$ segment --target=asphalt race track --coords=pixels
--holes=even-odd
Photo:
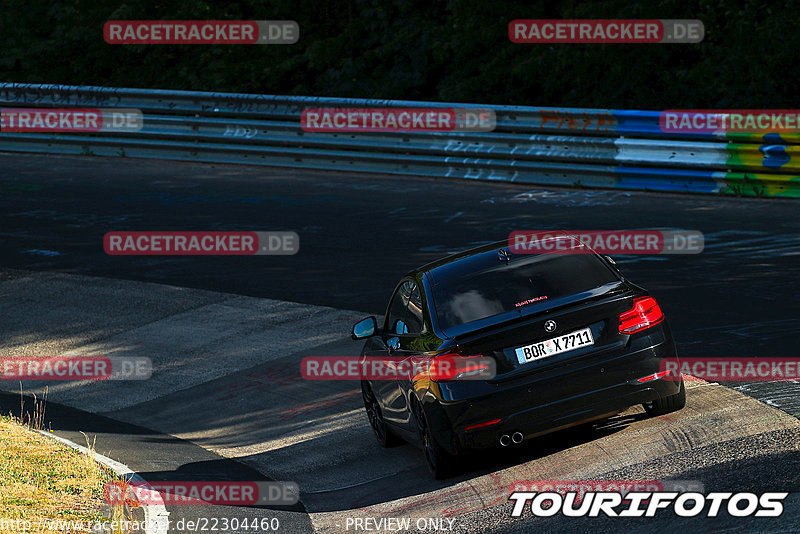
[[[562,525],[557,519],[511,519],[506,499],[510,482],[535,479],[700,480],[707,491],[800,491],[798,383],[787,382],[713,384],[690,381],[686,410],[648,420],[640,408],[629,409],[587,437],[564,433],[532,441],[527,447],[473,459],[455,479],[430,482],[419,451],[408,445],[381,451],[370,434],[356,385],[349,382],[314,383],[298,378],[301,356],[358,354],[359,345],[346,339],[352,322],[367,313],[382,314],[393,285],[407,270],[451,252],[507,237],[512,230],[687,229],[705,233],[706,249],[699,255],[615,257],[627,277],[652,291],[669,318],[681,356],[796,356],[800,237],[797,203],[789,201],[536,188],[506,184],[135,160],[0,154],[0,355],[105,354],[148,355],[156,367],[151,381],[51,385],[53,430],[68,437],[82,428],[98,434],[98,450],[156,478],[201,464],[206,476],[250,476],[299,482],[302,504],[293,510],[264,510],[281,517],[288,531],[342,532],[352,517],[450,518],[453,532],[501,532],[511,528],[541,531],[649,531],[646,523],[583,520]],[[300,252],[294,256],[218,257],[112,257],[102,251],[104,233],[125,230],[288,230],[300,235]],[[745,522],[721,517],[712,526],[724,531],[789,531],[800,507],[800,497],[793,493],[781,520]],[[16,384],[2,383],[2,412],[14,408]],[[660,527],[685,528],[688,520],[666,517]],[[129,446],[133,439],[148,443],[153,452]],[[40,391],[42,384],[32,382],[25,390]]]
[[[0,257],[5,268],[52,271],[153,282],[382,314],[395,283],[407,270],[452,252],[506,238],[512,230],[667,228],[699,230],[705,233],[705,251],[699,255],[617,257],[627,277],[649,289],[659,300],[672,325],[681,356],[795,356],[797,295],[800,288],[800,209],[794,201],[715,198],[657,194],[570,190],[555,190],[465,181],[284,170],[157,161],[0,154]],[[112,230],[236,230],[295,230],[301,237],[300,253],[292,257],[114,257],[104,254],[101,236]],[[796,384],[739,385],[746,392],[792,414],[800,413]]]
[[[386,450],[379,449],[364,415],[357,383],[344,381],[312,382],[301,378],[298,361],[304,356],[357,355],[358,346],[341,334],[360,312],[162,285],[55,273],[4,271],[0,298],[5,334],[0,356],[54,354],[77,356],[105,355],[152,358],[155,373],[147,381],[25,382],[25,392],[42,397],[48,385],[48,416],[54,433],[81,442],[81,431],[97,438],[97,451],[127,464],[147,480],[292,480],[301,487],[301,504],[291,509],[211,506],[167,506],[172,521],[213,517],[279,519],[284,532],[346,532],[348,519],[403,517],[449,521],[450,531],[471,532],[480,524],[485,532],[517,527],[506,505],[509,488],[524,480],[646,480],[695,481],[708,491],[777,491],[797,488],[800,426],[796,418],[723,386],[694,380],[687,383],[688,406],[678,413],[647,419],[640,407],[631,408],[588,435],[565,432],[532,440],[524,447],[465,458],[464,467],[452,480],[431,481],[419,451],[408,445]],[[19,408],[18,382],[1,381],[0,408],[5,413]],[[785,520],[789,522],[800,507],[797,493],[786,502]],[[754,526],[738,519],[720,518],[713,524],[720,528]],[[537,522],[544,531],[571,531],[576,527]],[[758,529],[785,529],[788,524],[760,521]],[[614,522],[592,527],[614,531],[620,526]],[[679,519],[666,517],[658,521],[681,527]]]

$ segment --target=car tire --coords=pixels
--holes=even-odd
[[[400,438],[393,434],[384,419],[382,413],[380,406],[369,385],[366,381],[361,381],[362,391],[362,396],[369,423],[380,446],[386,448],[394,446],[401,442]]]
[[[653,416],[659,416],[677,411],[685,407],[686,401],[686,394],[684,384],[682,380],[680,384],[680,389],[677,394],[660,398],[648,403],[644,403],[643,406],[648,415]]]
[[[444,479],[453,474],[455,463],[455,457],[450,454],[441,447],[434,437],[422,408],[420,404],[415,402],[413,411],[420,435],[421,444],[427,467],[434,479],[439,480]]]

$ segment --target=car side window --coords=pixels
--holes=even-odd
[[[407,310],[405,322],[409,334],[420,334],[423,330],[423,316],[422,301],[419,287],[415,284],[412,283],[413,288],[409,296],[409,302]]]
[[[412,281],[405,281],[397,291],[389,309],[389,315],[385,326],[386,331],[394,335],[417,335],[421,333],[423,329],[423,316],[421,295],[418,286]]]
[[[407,328],[405,322],[405,317],[409,299],[412,288],[409,286],[410,282],[404,282],[397,291],[389,308],[388,315],[385,325],[385,331],[396,335],[407,333]]]

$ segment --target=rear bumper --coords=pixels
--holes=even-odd
[[[679,389],[679,382],[656,380],[646,384],[623,383],[547,406],[538,406],[522,411],[507,415],[499,424],[472,430],[457,431],[460,445],[463,449],[473,449],[488,448],[498,446],[500,435],[521,432],[525,439],[593,419],[618,412],[634,405],[655,400],[661,397],[676,394]]]
[[[641,383],[637,379],[657,373],[662,358],[676,358],[676,351],[668,326],[664,325],[643,336],[636,336],[622,353],[575,363],[574,367],[557,369],[494,385],[491,394],[434,403],[427,407],[432,413],[440,444],[453,454],[498,446],[500,436],[520,432],[527,438],[617,412],[634,405],[679,393],[680,381],[673,379],[658,379]],[[466,430],[469,426],[500,418],[500,422],[489,426]]]

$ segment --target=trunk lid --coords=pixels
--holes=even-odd
[[[480,325],[474,324],[472,329],[463,328],[452,338],[461,354],[479,354],[493,357],[497,364],[497,374],[493,381],[503,381],[566,365],[580,365],[586,360],[598,354],[610,354],[623,350],[629,336],[618,333],[618,316],[631,307],[631,300],[637,292],[624,282],[605,286],[592,291],[551,302],[549,306],[510,318],[494,317]],[[522,364],[515,350],[537,343],[555,339],[564,342],[562,336],[584,330],[589,328],[592,344],[572,348],[553,355],[542,355]],[[555,321],[556,328],[549,333],[544,326],[549,321]]]

